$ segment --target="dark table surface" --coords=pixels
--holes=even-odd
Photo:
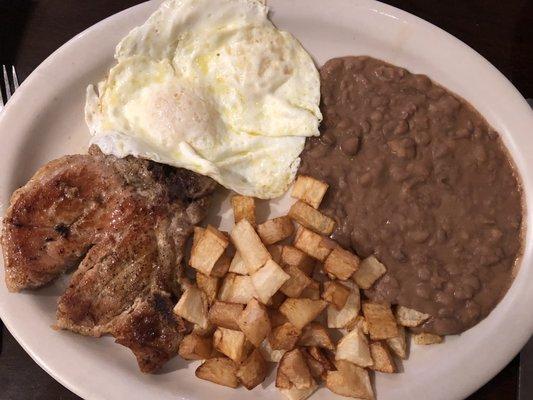
[[[533,0],[389,0],[385,3],[396,6],[427,20],[451,33],[479,52],[507,76],[525,97],[533,97],[533,78]],[[126,8],[142,2],[137,0],[0,0],[0,64],[15,64],[21,81],[50,54],[71,37],[104,18]],[[0,358],[0,399],[19,400],[69,400],[78,398],[46,374],[22,349],[6,329],[2,327]],[[500,373],[468,399],[473,400],[500,400],[517,398],[519,356],[500,372]]]

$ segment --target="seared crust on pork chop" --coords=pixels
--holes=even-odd
[[[206,214],[210,196],[216,185],[212,180],[183,169],[178,169],[131,157],[120,159],[102,154],[97,147],[92,147],[88,155],[67,156],[51,162],[41,168],[27,184],[14,193],[4,221],[2,240],[6,274],[6,284],[11,291],[42,287],[69,269],[79,264],[66,291],[58,302],[57,327],[92,336],[111,334],[122,344],[131,348],[143,372],[153,372],[176,353],[183,329],[182,321],[173,316],[171,297],[179,294],[178,279],[185,243],[193,228]]]

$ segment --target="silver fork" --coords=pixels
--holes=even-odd
[[[9,100],[13,92],[19,87],[18,78],[14,65],[10,68],[6,68],[6,65],[2,65],[2,72],[3,78],[0,82],[0,88],[1,86],[0,95],[0,111],[2,111],[5,105]],[[10,70],[10,73],[7,71]]]

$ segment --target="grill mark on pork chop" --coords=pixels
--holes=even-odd
[[[142,372],[153,372],[176,353],[182,336],[183,322],[172,313],[173,297],[179,295],[179,278],[185,243],[194,225],[204,218],[215,183],[210,179],[182,169],[177,169],[130,157],[122,159],[104,155],[93,146],[89,155],[67,156],[49,163],[40,169],[28,183],[14,193],[4,221],[2,240],[5,264],[7,286],[12,291],[40,287],[52,281],[67,270],[79,264],[71,279],[69,286],[58,301],[57,328],[97,337],[106,334],[114,335],[117,342],[130,348],[134,352]]]

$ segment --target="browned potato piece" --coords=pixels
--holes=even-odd
[[[402,326],[398,326],[399,335],[392,338],[386,339],[386,341],[390,348],[399,358],[403,359],[407,359],[407,348],[405,328]]]
[[[368,367],[373,364],[368,341],[366,337],[360,328],[356,328],[343,337],[338,343],[335,358],[337,360],[344,360],[362,367]]]
[[[358,268],[359,264],[359,258],[354,254],[350,252],[339,247],[337,247],[332,251],[326,259],[324,265],[324,271],[332,275],[341,280],[348,280]]]
[[[415,334],[412,335],[415,344],[420,345],[424,345],[439,344],[443,342],[444,338],[441,336],[435,334],[423,332]]]
[[[373,361],[373,366],[371,366],[371,369],[381,372],[388,373],[396,373],[396,366],[387,345],[381,341],[370,342],[370,349]]]
[[[266,245],[270,245],[276,243],[289,237],[294,233],[294,226],[292,220],[287,216],[283,216],[281,217],[275,218],[267,221],[257,226],[257,231],[259,235],[262,240]]]
[[[399,324],[406,327],[414,327],[418,326],[430,318],[430,315],[419,311],[402,306],[398,306],[396,309],[396,318]]]
[[[337,281],[328,281],[324,283],[324,290],[322,294],[322,298],[326,301],[332,305],[338,310],[342,309],[346,303],[351,292],[350,288]]]
[[[193,324],[193,327],[191,332],[189,333],[202,337],[211,337],[215,331],[216,327],[208,322],[208,323],[207,327],[202,327],[197,324]]]
[[[216,326],[234,330],[239,330],[240,328],[238,322],[239,317],[243,311],[244,307],[242,304],[222,302],[223,301],[216,301],[211,307],[208,314],[208,318],[210,323]]]
[[[233,361],[225,357],[219,357],[206,360],[203,364],[198,367],[195,372],[196,377],[201,379],[210,381],[217,384],[233,388],[237,388],[239,384],[236,374],[237,370]]]
[[[289,322],[283,324],[274,328],[270,334],[268,338],[270,345],[273,350],[291,350],[295,347],[298,340],[301,334],[301,330],[297,328]]]
[[[255,201],[253,197],[238,195],[236,195],[231,198],[231,202],[234,214],[235,225],[243,219],[247,219],[253,227],[256,225],[255,210]]]
[[[276,379],[276,387],[289,389],[294,386],[298,389],[306,389],[315,385],[316,383],[313,378],[308,367],[303,354],[299,349],[294,349],[287,352],[283,355],[278,367]]]
[[[272,308],[276,308],[277,309],[284,302],[287,297],[287,296],[280,291],[278,290],[271,298],[267,305]]]
[[[338,309],[330,304],[327,308],[327,326],[330,328],[344,328],[351,324],[357,317],[359,313],[360,309],[360,293],[358,288],[352,283],[348,281],[348,284],[354,286],[351,291],[349,296],[345,304],[341,310],[336,310]]]
[[[269,333],[271,329],[271,326],[266,307],[259,303],[254,297],[248,304],[244,310],[240,315],[238,319],[238,323],[240,330],[244,333],[246,337],[255,347],[259,347],[261,343]]]
[[[295,387],[291,387],[290,389],[282,388],[278,388],[279,391],[289,400],[304,400],[308,398],[310,396],[317,390],[318,386],[316,383],[311,387],[306,389],[298,389]]]
[[[362,330],[365,335],[369,334],[368,328],[368,324],[366,320],[363,316],[359,315],[352,321],[346,327],[347,330],[350,331],[358,327]]]
[[[290,276],[276,263],[270,258],[263,266],[251,275],[251,280],[257,294],[257,298],[264,304],[268,303],[273,295],[281,288],[284,283],[290,279]]]
[[[213,333],[213,345],[215,349],[228,357],[238,364],[247,357],[252,349],[252,345],[247,341],[243,332],[220,327]]]
[[[268,371],[266,362],[258,348],[254,350],[250,355],[239,367],[236,374],[241,383],[249,390],[253,389],[255,387],[264,381],[266,377]]]
[[[297,344],[301,346],[312,347],[318,347],[327,349],[333,351],[335,347],[327,329],[323,325],[318,322],[311,322],[303,329],[302,334]]]
[[[299,199],[310,205],[316,209],[318,208],[328,188],[328,184],[308,176],[300,175],[296,180],[291,196]]]
[[[290,279],[288,280],[281,286],[280,291],[289,297],[299,297],[305,288],[310,285],[312,280],[301,270],[297,267],[288,265],[284,271],[290,275]]]
[[[328,236],[332,233],[335,227],[335,221],[309,205],[301,201],[298,201],[292,205],[289,211],[288,216],[301,225],[318,233]]]
[[[278,363],[281,359],[286,350],[274,350],[271,346],[269,340],[266,340],[262,342],[260,349],[261,353],[266,361],[269,362],[273,362]]]
[[[242,219],[234,226],[230,234],[233,243],[240,254],[250,274],[256,271],[264,265],[271,257],[265,246],[251,224],[247,219]]]
[[[319,282],[312,280],[311,281],[311,282],[302,292],[300,296],[302,298],[306,298],[314,300],[319,300],[321,296],[320,291],[320,286]]]
[[[205,294],[195,286],[189,286],[182,295],[173,310],[175,314],[192,323],[197,324],[203,328],[208,328],[208,323],[207,315],[208,311],[208,303]]]
[[[281,263],[285,265],[295,266],[302,270],[307,276],[312,276],[315,266],[316,261],[311,257],[305,253],[298,249],[292,246],[283,246],[281,257]]]
[[[267,246],[267,249],[270,254],[272,258],[277,264],[281,264],[281,259],[282,251],[284,246],[279,244],[273,244],[275,245],[271,245]]]
[[[233,303],[247,304],[251,299],[257,296],[257,295],[250,276],[246,275],[237,275],[229,272],[224,279],[219,290],[218,299],[222,301]]]
[[[213,352],[212,345],[212,339],[209,337],[202,337],[198,335],[194,334],[189,334],[184,337],[179,346],[178,354],[183,358],[187,360],[195,360],[206,359],[210,358]]]
[[[282,313],[281,314],[277,308],[273,308],[269,309],[269,316],[271,323],[272,328],[282,325],[287,322],[288,322],[288,320]]]
[[[288,298],[279,308],[280,312],[285,315],[290,322],[297,328],[301,330],[306,325],[317,317],[325,308],[327,304],[324,300],[314,300],[303,298]]]
[[[231,261],[230,266],[228,271],[231,273],[235,273],[241,275],[246,275],[248,274],[248,270],[240,253],[237,251]]]
[[[357,270],[354,274],[353,278],[357,285],[363,289],[369,289],[375,282],[378,279],[386,273],[386,267],[381,263],[373,256],[371,256],[361,261]]]
[[[391,338],[398,336],[399,333],[397,324],[393,314],[389,305],[369,302],[364,302],[362,306],[364,316],[368,324],[369,333],[372,340],[379,340]]]
[[[198,230],[195,231],[195,236],[200,234],[200,238],[193,238],[193,245],[189,261],[189,265],[193,268],[209,276],[215,264],[225,251],[229,243],[228,238],[222,233],[212,226],[208,226],[204,231]]]
[[[216,299],[217,294],[219,285],[219,278],[214,277],[206,275],[198,271],[196,275],[196,280],[198,288],[204,292],[206,296],[209,305],[211,305]]]
[[[331,391],[342,396],[350,397],[354,397],[358,399],[370,400],[374,399],[373,391],[370,383],[370,379],[367,370],[349,362],[340,360],[336,362],[337,371],[328,371],[326,378],[326,387]]]
[[[229,270],[231,263],[234,251],[233,247],[228,246],[225,251],[215,263],[211,272],[210,276],[221,278],[225,276]]]
[[[316,347],[310,347],[305,349],[301,349],[303,355],[305,356],[306,362],[313,377],[318,380],[325,380],[327,371],[334,370],[335,368],[333,364],[323,352],[320,348]]]
[[[324,261],[335,247],[337,247],[336,243],[330,239],[322,236],[306,228],[300,226],[297,230],[293,245],[300,250],[312,257],[321,261]]]

